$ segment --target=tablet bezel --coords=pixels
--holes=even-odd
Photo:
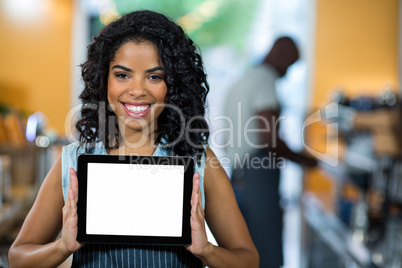
[[[121,244],[178,245],[191,245],[191,229],[190,225],[191,203],[191,197],[193,184],[194,166],[194,159],[190,157],[160,156],[102,155],[86,154],[82,154],[78,156],[77,165],[77,175],[79,183],[77,208],[78,224],[77,241],[83,243]],[[86,230],[87,212],[87,185],[88,163],[104,163],[127,164],[137,164],[180,165],[184,166],[184,180],[183,201],[182,234],[180,237],[163,236],[147,236],[119,235],[87,234]]]

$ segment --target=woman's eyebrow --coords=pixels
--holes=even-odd
[[[127,67],[120,65],[115,65],[111,68],[113,69],[118,68],[128,72],[133,72],[133,70]]]
[[[160,66],[152,68],[146,70],[147,73],[149,73],[160,70],[163,71],[164,71],[164,68]]]
[[[121,65],[115,65],[111,68],[113,69],[118,68],[128,72],[135,72],[132,69]],[[156,66],[158,67],[151,68],[146,70],[145,72],[149,73],[160,70],[164,71],[164,68],[160,66]]]

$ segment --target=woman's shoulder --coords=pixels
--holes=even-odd
[[[216,156],[212,149],[208,147],[206,150],[205,159],[204,164],[205,162],[205,182],[212,182],[210,181],[216,182],[220,181],[219,178],[221,178],[225,180],[225,182],[228,178],[228,177],[224,168],[222,164],[224,163],[228,164],[225,162],[222,163],[220,159]],[[207,178],[215,178],[212,180]],[[224,161],[225,157],[221,160]]]
[[[196,161],[196,170],[201,172],[199,173],[201,174],[202,172],[202,176],[204,176],[205,172],[212,167],[220,166],[220,163],[218,159],[212,149],[207,145],[205,145],[204,148],[204,152],[201,157],[200,160],[201,161]]]
[[[213,162],[217,161],[219,162],[217,157],[211,148],[207,146],[205,150],[205,161],[206,165],[210,165],[214,163]]]
[[[74,142],[73,142],[69,144],[62,147],[62,149],[68,151],[75,150],[80,147],[80,142],[76,141]]]
[[[80,147],[80,143],[77,141],[72,143],[71,143],[62,147],[62,160],[63,162],[68,161],[72,158],[75,158]]]

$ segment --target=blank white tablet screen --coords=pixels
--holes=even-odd
[[[178,165],[147,165],[100,163],[88,163],[87,184],[87,234],[114,235],[164,236],[177,237],[182,235],[184,172],[184,166]]]

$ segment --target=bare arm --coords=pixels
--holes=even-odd
[[[78,182],[74,173],[70,173],[71,179],[69,194],[66,204],[64,204],[61,181],[61,157],[59,157],[54,165],[51,169],[43,182],[33,206],[27,216],[16,239],[10,248],[9,253],[9,257],[10,267],[54,267],[62,263],[69,255],[80,247],[75,240],[74,231],[76,227],[76,202],[78,198]],[[63,226],[71,227],[63,229],[62,237],[56,241],[55,240]]]
[[[203,230],[203,222],[204,216],[219,246],[214,246],[206,240],[205,229],[197,242],[194,239],[194,233],[192,234],[193,240],[193,244],[189,250],[203,261],[204,264],[210,267],[258,267],[259,259],[258,253],[251,239],[245,222],[239,209],[229,180],[224,170],[219,163],[216,157],[210,149],[208,149],[205,170],[204,183],[206,203],[205,214],[201,207],[201,201],[198,193],[192,201],[193,208],[198,199],[198,208],[193,210],[192,219],[198,217],[198,227]],[[194,184],[198,187],[197,176]]]

